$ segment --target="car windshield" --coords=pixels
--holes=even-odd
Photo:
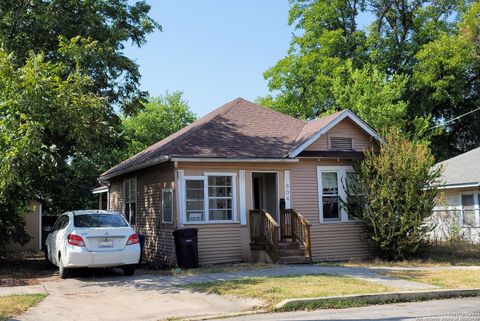
[[[77,227],[124,227],[128,226],[126,222],[120,214],[81,214],[74,216],[74,226]]]

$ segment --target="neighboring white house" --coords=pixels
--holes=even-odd
[[[440,193],[437,201],[437,205],[434,210],[433,220],[437,225],[433,233],[433,237],[437,239],[448,239],[453,233],[467,240],[478,242],[480,241],[480,214],[479,210],[480,198],[480,147],[444,161],[437,164],[436,167],[441,166],[443,167],[442,181],[443,185],[439,186]]]

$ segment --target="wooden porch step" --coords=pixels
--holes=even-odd
[[[298,249],[300,248],[300,244],[297,242],[279,242],[278,245],[280,250],[283,249]]]

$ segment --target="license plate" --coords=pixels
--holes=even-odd
[[[99,248],[112,248],[114,244],[114,241],[112,240],[100,240],[99,243]]]

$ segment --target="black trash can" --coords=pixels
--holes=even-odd
[[[199,266],[198,249],[198,229],[194,228],[190,228],[186,229],[179,229],[174,231],[173,233],[176,251],[177,263],[179,267],[185,269],[192,268],[196,268]]]
[[[145,235],[141,234],[139,234],[139,242],[141,250],[140,255],[139,264],[141,264],[143,259],[143,253],[145,242]]]

